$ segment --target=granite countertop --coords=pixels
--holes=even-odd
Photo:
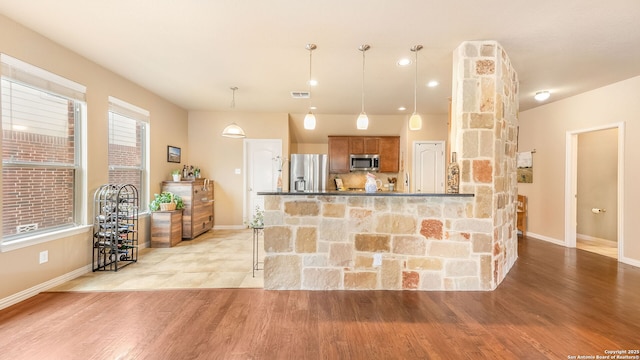
[[[306,196],[310,195],[329,196],[376,196],[399,197],[474,197],[474,194],[458,194],[436,193],[413,193],[398,191],[378,191],[374,193],[368,193],[364,191],[347,191],[327,190],[325,191],[282,192],[258,192],[257,195],[291,195]]]

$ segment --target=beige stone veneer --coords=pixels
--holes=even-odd
[[[486,235],[493,228],[491,219],[473,219],[474,197],[449,196],[445,197],[307,195],[272,195],[265,198],[265,221],[268,225],[265,229],[265,289],[338,289],[371,290],[376,289],[415,290],[492,289],[491,238]],[[381,254],[381,265],[374,265],[374,254]]]

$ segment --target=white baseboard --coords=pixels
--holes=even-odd
[[[640,261],[638,260],[633,259],[625,257],[622,257],[618,259],[620,263],[621,262],[632,266],[639,267],[640,269]]]
[[[41,292],[45,291],[74,279],[91,271],[93,266],[88,265],[83,267],[62,275],[50,280],[19,292],[8,297],[0,299],[0,310],[25,300],[38,294]]]
[[[583,234],[576,234],[576,238],[581,240],[590,241],[600,241],[613,242],[617,242],[614,240],[607,239],[595,237],[589,235]]]
[[[556,244],[562,246],[566,247],[566,245],[563,241],[545,236],[529,232],[527,232],[527,236],[530,237],[541,240]],[[640,267],[640,260],[633,259],[626,257],[619,257],[618,261],[625,264],[637,267]],[[594,239],[596,238],[591,238]]]
[[[536,239],[546,241],[558,245],[567,247],[564,241],[538,234],[530,232],[527,232],[527,237],[531,237]]]
[[[217,225],[213,227],[213,230],[241,230],[249,228],[245,225]]]

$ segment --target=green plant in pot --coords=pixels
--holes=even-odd
[[[151,211],[157,211],[162,210],[162,211],[183,209],[184,205],[183,201],[181,197],[171,192],[162,192],[159,194],[154,194],[154,200],[150,201],[149,208]]]
[[[177,169],[175,171],[174,169],[171,173],[174,182],[175,181],[180,181],[181,175],[181,171]]]

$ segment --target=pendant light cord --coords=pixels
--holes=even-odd
[[[361,112],[364,113],[364,88],[365,68],[365,50],[363,50],[362,53],[363,58],[362,61],[362,85],[361,104]]]
[[[415,53],[415,66],[414,87],[414,110],[413,114],[417,114],[417,87],[418,67],[418,51],[419,51],[424,47],[421,45],[416,45],[409,49]]]
[[[309,49],[309,55],[310,53],[309,60],[309,77],[308,84],[309,102],[308,107],[309,107],[308,111],[311,112],[311,91],[312,71],[312,54],[313,50],[315,47],[315,45],[311,44],[308,45]]]
[[[369,46],[367,45],[363,45],[359,48],[362,52],[362,58],[363,56],[362,63],[362,86],[361,103],[362,107],[361,108],[361,113],[364,113],[364,109],[365,93],[364,95],[365,89],[364,91],[365,83],[365,52],[368,50]]]
[[[234,109],[235,107],[235,91],[239,88],[237,87],[232,87],[230,88],[232,91],[232,97],[231,108]]]
[[[414,86],[414,114],[418,113],[417,112],[417,86],[418,66],[418,50],[416,47],[415,54],[415,67]]]

